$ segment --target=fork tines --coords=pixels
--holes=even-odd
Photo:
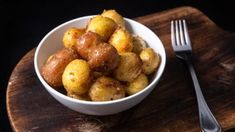
[[[171,21],[171,38],[173,47],[178,46],[188,46],[188,48],[191,48],[191,43],[189,37],[188,31],[187,29],[186,22],[183,18],[183,20],[175,20]]]

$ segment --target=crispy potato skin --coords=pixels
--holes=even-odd
[[[143,63],[142,69],[144,74],[148,75],[154,72],[155,70],[156,72],[156,70],[160,64],[160,56],[154,52],[155,51],[151,48],[146,48],[140,53],[140,57]]]
[[[132,52],[137,53],[135,54],[140,54],[141,51],[145,48],[147,48],[147,45],[145,41],[140,37],[136,35],[131,36],[133,37],[133,47]]]
[[[78,59],[74,60],[67,65],[62,76],[62,80],[64,88],[66,89],[67,93],[73,93],[76,95],[80,95],[84,94],[89,90],[91,83],[91,71],[88,63],[85,61],[81,59]]]
[[[77,43],[77,39],[83,34],[85,33],[85,29],[81,29],[73,27],[71,28],[69,28],[64,34],[63,39],[63,43],[66,48],[71,48]]]
[[[107,77],[103,76],[103,77],[98,78],[95,82],[91,87],[89,91],[89,96],[90,96],[92,101],[107,101],[119,99],[125,97],[125,91],[123,85],[120,84],[117,80]]]
[[[123,18],[119,13],[114,10],[104,10],[102,14],[100,15],[102,16],[110,18],[115,21],[118,25],[125,27],[125,22]]]
[[[82,35],[78,40],[75,46],[75,47],[77,51],[80,55],[82,57],[87,60],[88,60],[88,56],[93,50],[96,46],[102,42],[101,38],[102,37],[97,34],[93,32],[89,31],[88,32]]]
[[[126,92],[128,95],[132,95],[142,90],[143,89],[149,84],[147,76],[145,74],[141,73],[136,79],[129,83],[128,87],[126,87]]]
[[[62,48],[64,49],[60,50],[54,54],[50,56],[46,62],[42,67],[41,72],[43,77],[48,84],[54,88],[62,87],[63,86],[62,81],[62,75],[67,64],[71,62],[71,61],[80,57],[78,56],[77,52],[73,49]]]
[[[130,52],[124,52],[126,53],[121,53],[120,56],[120,61],[118,66],[114,71],[114,77],[118,80],[122,81],[131,82],[141,73],[142,69],[142,63],[139,57],[139,56],[134,53]]]
[[[116,49],[112,46],[106,43],[101,43],[93,49],[91,53],[89,55],[88,63],[90,64],[91,68],[95,70],[96,71],[101,71],[108,72],[113,70],[118,66],[119,62],[119,56]]]
[[[119,26],[112,35],[109,40],[109,44],[113,45],[117,50],[119,53],[124,52],[131,52],[133,48],[133,39],[131,34],[124,28]]]
[[[117,24],[111,19],[107,17],[104,17],[100,15],[98,15],[91,19],[91,20],[88,24],[86,32],[87,31],[91,31],[96,33],[100,35],[105,42],[108,40],[111,35],[115,30],[117,26]]]

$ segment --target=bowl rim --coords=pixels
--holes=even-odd
[[[128,22],[129,23],[134,23],[138,26],[142,26],[143,27],[154,35],[158,42],[159,41],[160,42],[160,46],[163,50],[163,54],[160,55],[161,59],[161,61],[159,67],[163,67],[163,68],[160,72],[158,68],[157,74],[161,74],[160,75],[154,78],[147,87],[137,93],[128,96],[120,99],[108,101],[90,101],[80,100],[73,98],[70,97],[56,90],[47,83],[43,78],[41,74],[39,69],[37,60],[39,52],[40,49],[46,39],[53,33],[60,28],[71,23],[84,19],[89,19],[97,15],[89,15],[87,16],[79,17],[68,21],[61,24],[54,28],[44,36],[42,40],[41,40],[36,48],[36,50],[34,56],[34,68],[39,79],[44,86],[50,93],[51,95],[51,92],[56,95],[68,101],[75,103],[77,103],[89,105],[105,105],[123,102],[128,100],[136,98],[141,94],[142,94],[155,85],[160,79],[165,69],[166,61],[166,54],[165,49],[162,42],[158,36],[154,32],[144,25],[134,20],[124,17],[124,20]],[[154,89],[153,87],[152,90]]]

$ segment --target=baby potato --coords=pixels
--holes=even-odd
[[[88,24],[86,32],[87,31],[91,31],[100,35],[104,41],[107,41],[111,35],[115,30],[117,26],[117,25],[112,19],[98,15],[93,18],[92,18]]]
[[[84,34],[79,38],[75,47],[78,53],[86,60],[87,60],[90,65],[91,69],[95,70],[96,71],[107,72],[111,71],[115,68],[116,68],[119,62],[119,56],[116,49],[111,45],[101,41],[101,39],[99,35],[93,32],[89,31],[88,32]]]
[[[89,65],[87,62],[81,59],[75,59],[67,65],[62,76],[62,80],[64,87],[68,93],[73,93],[76,95],[81,95],[85,93],[89,90],[91,82],[91,77],[90,79],[91,71]]]
[[[133,47],[133,42],[132,35],[124,28],[119,26],[114,32],[111,36],[109,40],[109,44],[113,45],[116,48],[119,53],[124,52],[128,52],[132,51]]]
[[[88,56],[96,46],[102,42],[101,40],[101,36],[93,32],[89,31],[87,32],[80,37],[79,38],[75,46],[75,47],[77,51],[81,56],[82,57],[87,60],[88,60]]]
[[[140,53],[140,57],[143,63],[142,70],[144,71],[142,72],[148,75],[154,72],[158,67],[160,63],[160,56],[154,52],[155,51],[151,48],[146,48]]]
[[[92,50],[93,51],[89,54],[88,61],[88,62],[91,68],[92,69],[96,71],[107,72],[109,72],[113,70],[118,66],[119,60],[119,56],[116,49],[111,45],[106,43],[102,43],[98,45]]]
[[[124,52],[120,54],[120,61],[118,66],[114,71],[114,76],[117,80],[131,82],[141,73],[142,63],[139,57],[139,56],[132,52]]]
[[[62,87],[63,86],[62,81],[62,75],[67,64],[71,62],[73,60],[79,58],[79,57],[75,50],[71,49],[63,48],[64,49],[60,50],[54,54],[50,56],[46,62],[42,67],[41,72],[43,77],[48,84],[54,88]]]
[[[102,14],[100,15],[106,17],[113,19],[118,25],[125,27],[125,23],[123,18],[119,13],[114,10],[104,10]]]
[[[64,34],[63,39],[63,43],[66,48],[70,48],[74,46],[76,44],[77,40],[81,35],[85,33],[85,29],[81,29],[73,27],[71,28],[69,28]]]
[[[126,92],[128,95],[132,95],[140,91],[145,88],[148,84],[148,79],[146,75],[142,73],[141,73],[134,81],[130,82],[128,87],[126,87]]]
[[[95,82],[91,87],[89,91],[89,96],[90,96],[92,101],[107,101],[119,99],[125,97],[125,91],[123,86],[117,80],[107,77],[103,76],[99,78],[95,81]]]
[[[135,54],[140,54],[140,53],[143,49],[147,47],[147,45],[145,41],[139,36],[135,35],[131,36],[133,37],[133,48],[132,52],[137,53]]]

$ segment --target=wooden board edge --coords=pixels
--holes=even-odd
[[[10,107],[9,104],[9,90],[11,86],[11,81],[14,75],[14,71],[16,71],[18,66],[21,65],[22,61],[20,60],[24,60],[22,59],[26,58],[32,54],[34,55],[34,53],[36,49],[37,48],[34,48],[32,49],[23,56],[16,65],[12,71],[8,81],[6,93],[6,104],[7,116],[8,116],[11,127],[13,130],[14,131],[18,132],[18,131],[15,126],[14,122],[10,121],[14,118],[11,116],[11,111],[9,107]]]

